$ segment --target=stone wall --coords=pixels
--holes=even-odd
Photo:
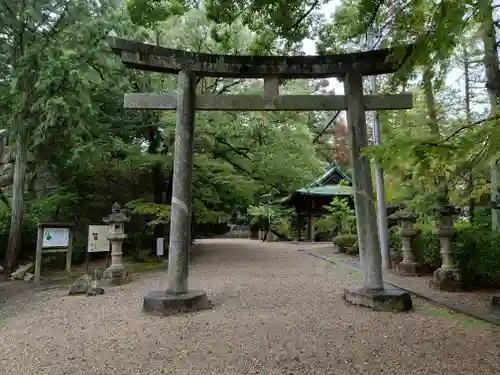
[[[0,130],[0,187],[5,195],[7,197],[11,197],[12,186],[14,170],[15,158],[13,147],[10,147],[8,134],[6,130]],[[57,181],[46,166],[37,166],[34,172],[29,172],[26,179],[25,192],[28,193],[34,193],[36,197],[50,196],[58,186]]]

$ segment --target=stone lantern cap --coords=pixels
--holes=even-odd
[[[124,223],[130,221],[130,218],[125,215],[121,212],[121,207],[119,203],[115,202],[112,206],[112,213],[109,215],[103,218],[103,222],[110,224],[117,223]]]
[[[440,208],[439,212],[441,216],[451,216],[455,215],[459,213],[455,206],[451,205],[445,205]]]
[[[411,221],[413,222],[417,220],[418,216],[419,215],[408,210],[400,210],[396,212],[389,216],[390,219],[401,221]]]

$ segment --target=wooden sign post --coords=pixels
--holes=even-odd
[[[71,261],[74,232],[74,224],[70,223],[62,223],[40,222],[38,225],[38,231],[35,264],[35,283],[40,281],[42,254],[61,253],[66,253],[66,270],[70,275],[71,269]]]

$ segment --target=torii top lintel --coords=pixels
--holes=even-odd
[[[414,45],[347,54],[331,55],[275,56],[225,55],[197,53],[165,48],[143,43],[135,42],[108,36],[107,40],[114,53],[120,56],[122,61],[127,67],[143,70],[170,73],[176,73],[184,69],[190,69],[200,76],[246,78],[260,78],[268,76],[275,76],[283,78],[317,78],[342,77],[352,70],[357,70],[363,75],[373,75],[393,73],[398,70],[411,53]],[[390,57],[395,53],[399,58],[397,62]]]

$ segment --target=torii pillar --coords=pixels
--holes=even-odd
[[[370,160],[367,156],[362,154],[362,150],[369,145],[368,140],[365,109],[366,111],[365,98],[363,94],[362,75],[359,71],[353,70],[346,74],[344,81],[345,91],[347,98],[347,118],[351,148],[351,158],[352,162],[355,210],[362,271],[362,288],[344,289],[344,299],[351,303],[385,311],[406,311],[412,309],[412,301],[409,293],[395,288],[384,288],[382,273],[382,263],[377,224],[377,217],[373,200],[374,196]]]

